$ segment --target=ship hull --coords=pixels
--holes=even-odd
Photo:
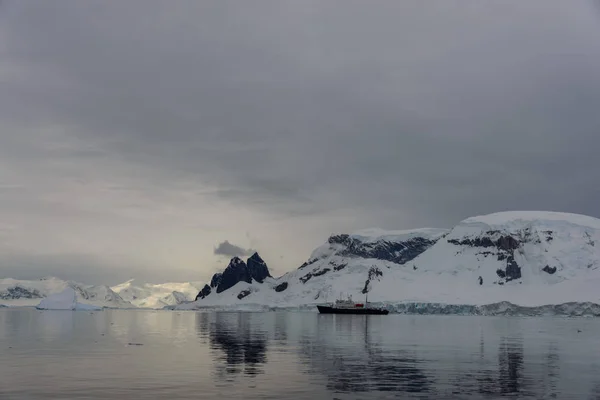
[[[324,306],[318,305],[317,307],[320,313],[325,314],[342,314],[365,315],[387,315],[390,311],[383,309],[361,308],[337,308],[328,306]]]

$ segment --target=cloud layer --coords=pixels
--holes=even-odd
[[[513,209],[540,209],[577,212],[599,217],[600,132],[600,18],[592,2],[552,0],[454,3],[445,1],[345,1],[343,5],[319,1],[185,2],[170,3],[147,0],[122,2],[3,2],[0,11],[0,254],[0,265],[26,274],[59,271],[76,262],[80,275],[91,281],[116,280],[115,276],[135,274],[141,279],[208,279],[216,265],[214,242],[225,236],[234,243],[244,242],[250,232],[258,249],[272,267],[286,271],[298,266],[329,234],[377,225],[384,228],[447,227],[470,215]]]

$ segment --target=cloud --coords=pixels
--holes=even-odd
[[[216,247],[214,249],[214,254],[216,255],[228,257],[230,258],[235,257],[241,257],[248,256],[252,255],[255,251],[251,249],[246,249],[242,247],[232,244],[227,240],[221,243]]]
[[[158,0],[131,1],[124,3],[104,2],[91,6],[85,2],[3,2],[0,17],[0,123],[0,220],[12,229],[0,235],[0,252],[65,255],[81,250],[106,268],[145,265],[148,271],[187,271],[187,280],[206,276],[217,261],[210,245],[198,248],[197,243],[214,243],[217,236],[245,240],[235,235],[251,229],[253,246],[272,260],[285,253],[277,268],[288,271],[300,265],[329,234],[372,226],[395,229],[429,226],[450,227],[467,216],[511,209],[544,209],[600,216],[600,159],[596,154],[600,143],[600,59],[598,14],[587,1],[535,0],[451,5],[445,0],[366,3],[352,0],[337,8],[320,1],[290,2],[188,2],[174,8]],[[98,272],[82,265],[81,276]]]

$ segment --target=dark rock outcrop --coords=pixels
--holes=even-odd
[[[548,273],[549,274],[553,274],[557,271],[557,267],[550,267],[547,265],[541,270]]]
[[[281,292],[287,289],[288,287],[288,282],[283,282],[275,287],[274,290],[277,292]]]
[[[304,284],[313,277],[315,277],[323,275],[332,270],[329,268],[324,268],[324,269],[311,272],[300,278],[300,281]]]
[[[521,278],[521,269],[514,257],[514,253],[524,242],[537,240],[529,230],[525,230],[516,238],[510,235],[503,234],[499,231],[487,231],[483,236],[479,237],[469,238],[461,240],[455,239],[449,239],[448,243],[462,246],[486,248],[484,252],[478,253],[486,257],[495,253],[498,261],[505,261],[507,266],[503,269],[498,269],[496,272],[499,278],[505,280],[496,282],[500,284]],[[495,248],[494,252],[486,249],[492,249]]]
[[[339,271],[344,269],[347,265],[347,263],[345,263],[338,265],[334,266],[334,271]]]
[[[250,274],[247,267],[246,263],[238,257],[234,257],[230,262],[226,269],[223,272],[217,287],[217,293],[220,293],[232,287],[238,283],[243,281],[244,282],[251,283],[252,281]]]
[[[216,288],[219,284],[221,280],[222,276],[222,273],[215,273],[212,278],[210,283],[210,287],[212,288]]]
[[[495,243],[498,249],[506,251],[512,251],[518,248],[520,245],[519,241],[518,241],[511,236],[501,236]]]
[[[521,269],[518,265],[514,259],[515,258],[511,255],[507,258],[506,277],[506,281],[508,282],[512,280],[516,280],[521,278]]]
[[[251,291],[249,290],[242,290],[237,296],[238,299],[240,300],[246,297],[251,294]]]
[[[303,263],[298,269],[302,269],[310,265],[315,263],[316,262],[320,260],[317,258],[313,258],[315,259],[311,259]]]
[[[436,240],[432,240],[421,237],[417,237],[401,242],[394,242],[382,240],[371,243],[366,243],[354,238],[347,234],[331,235],[328,240],[328,244],[341,244],[346,248],[337,253],[341,256],[367,258],[373,258],[393,262],[402,265],[412,260],[436,243]]]
[[[259,253],[254,253],[247,261],[247,267],[251,278],[260,283],[263,283],[264,279],[271,276],[267,266],[263,259],[257,254]]]
[[[203,299],[210,294],[212,290],[210,286],[209,285],[205,285],[201,291],[198,294],[195,299],[195,301],[200,300],[198,299]]]
[[[365,282],[365,285],[362,291],[363,294],[367,294],[369,290],[368,287],[371,281],[372,280],[379,277],[383,276],[383,272],[378,268],[373,266],[369,269],[368,278]]]
[[[23,299],[23,298],[30,299],[34,299],[43,298],[42,294],[38,291],[34,289],[29,289],[19,286],[17,286],[8,288],[0,293],[0,299],[4,300]]]

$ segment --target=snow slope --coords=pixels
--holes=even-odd
[[[66,281],[53,277],[49,277],[36,280],[19,280],[8,278],[4,279],[0,279],[0,303],[9,306],[35,306],[39,304],[41,300],[51,295],[63,292],[67,288],[73,289],[76,294],[77,301],[100,307],[115,308],[134,308],[132,304],[124,300],[116,293],[107,286],[101,285],[87,285],[71,281]]]
[[[353,295],[356,300],[363,300],[368,291],[368,301],[384,304],[397,311],[420,308],[426,312],[454,313],[472,308],[472,313],[510,313],[517,309],[556,310],[548,305],[564,305],[561,312],[578,314],[577,304],[596,310],[600,299],[600,219],[565,213],[524,211],[499,213],[469,218],[461,222],[450,231],[432,229],[388,232],[372,229],[348,235],[333,235],[326,244],[314,250],[308,261],[298,269],[277,279],[267,278],[263,284],[242,282],[221,293],[214,292],[196,302],[175,307],[179,309],[195,309],[209,306],[228,307],[304,307],[333,300],[341,295]]]
[[[177,305],[189,301],[193,301],[203,285],[197,282],[174,283],[154,284],[147,284],[147,283],[136,285],[132,279],[121,284],[112,287],[111,289],[125,300],[140,308],[146,308],[161,309],[167,306]]]
[[[445,237],[412,262],[419,272],[414,278],[418,286],[405,285],[403,277],[397,274],[391,279],[384,282],[376,289],[385,292],[390,292],[402,285],[404,289],[403,300],[471,304],[480,305],[506,301],[525,306],[537,306],[570,302],[600,302],[600,293],[593,289],[600,281],[600,220],[580,215],[549,212],[506,212],[469,218],[461,222]]]
[[[104,308],[89,304],[79,303],[77,300],[77,293],[72,287],[68,287],[61,292],[49,295],[48,297],[42,299],[40,303],[35,307],[41,310],[88,310],[101,310]]]

